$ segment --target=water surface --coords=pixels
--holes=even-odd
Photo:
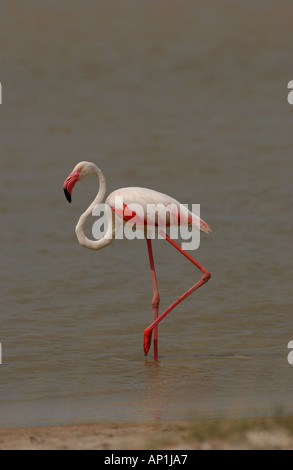
[[[0,370],[0,426],[20,426],[127,420],[179,419],[214,416],[266,415],[292,412],[293,368],[287,362],[287,343],[293,339],[292,306],[292,141],[293,109],[287,102],[287,84],[292,78],[293,8],[288,1],[245,2],[158,1],[102,1],[26,2],[2,0],[0,24],[0,78],[3,88],[3,103],[0,108],[2,258],[0,339],[3,355]],[[61,184],[77,162],[84,159],[93,161],[104,171],[109,191],[125,186],[145,186],[164,192],[184,203],[201,203],[201,216],[213,228],[212,236],[202,236],[200,248],[192,254],[213,274],[210,282],[174,310],[159,326],[159,364],[153,362],[151,352],[145,360],[142,348],[143,330],[152,320],[152,288],[145,241],[118,240],[103,251],[93,252],[79,247],[73,230],[78,218],[96,194],[98,184],[93,176],[75,187],[71,206],[64,198]],[[153,242],[162,310],[200,277],[192,265],[163,240]]]

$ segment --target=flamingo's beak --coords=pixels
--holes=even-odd
[[[67,200],[71,203],[71,195],[73,188],[78,180],[80,175],[80,172],[76,170],[71,172],[64,182],[63,185],[64,192]]]

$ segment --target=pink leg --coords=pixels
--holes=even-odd
[[[143,347],[145,355],[148,353],[151,343],[152,334],[153,330],[157,327],[158,323],[180,303],[197,289],[207,282],[211,276],[210,272],[204,268],[201,264],[192,257],[178,245],[175,241],[170,238],[167,234],[160,233],[165,236],[166,240],[172,245],[179,251],[200,270],[203,274],[200,280],[193,286],[183,294],[166,309],[158,318],[154,320],[152,324],[147,327],[144,332],[144,336]]]
[[[154,295],[152,300],[153,316],[153,320],[156,321],[158,317],[158,311],[160,299],[157,284],[153,255],[152,248],[151,239],[147,239],[148,252],[149,256],[151,272],[153,288]],[[153,328],[154,332],[153,342],[154,350],[154,360],[158,362],[158,327],[156,326]]]

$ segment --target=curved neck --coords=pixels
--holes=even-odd
[[[86,210],[80,217],[78,222],[75,228],[76,235],[79,242],[83,247],[95,250],[98,250],[110,244],[113,240],[113,236],[114,228],[111,220],[109,220],[107,232],[103,238],[99,240],[91,240],[85,235],[84,231],[84,227],[88,219],[91,215],[94,207],[101,203],[103,201],[106,191],[106,182],[103,174],[101,170],[96,166],[93,172],[97,177],[99,181],[99,190],[96,197]]]

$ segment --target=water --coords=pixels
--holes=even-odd
[[[292,412],[293,368],[287,362],[287,343],[293,339],[292,308],[292,138],[293,108],[287,103],[287,84],[292,77],[293,6],[287,1],[222,2],[158,1],[102,1],[26,2],[2,0],[0,24],[2,103],[0,107],[1,129],[1,195],[0,204],[2,228],[1,318],[0,341],[2,346],[0,426],[21,426],[106,421],[166,420],[198,417],[264,415]],[[152,288],[145,241],[118,240],[98,253],[80,248],[73,232],[77,219],[97,193],[94,176],[74,187],[72,206],[63,198],[62,183],[75,164],[83,159],[94,161],[104,171],[109,191],[125,186],[145,186],[164,192],[184,203],[201,203],[201,216],[212,227],[213,235],[202,237],[200,249],[192,254],[213,273],[210,282],[185,301],[162,322],[159,329],[159,365],[142,354],[143,329],[152,321]],[[191,264],[163,240],[153,243],[162,310],[200,277]]]

